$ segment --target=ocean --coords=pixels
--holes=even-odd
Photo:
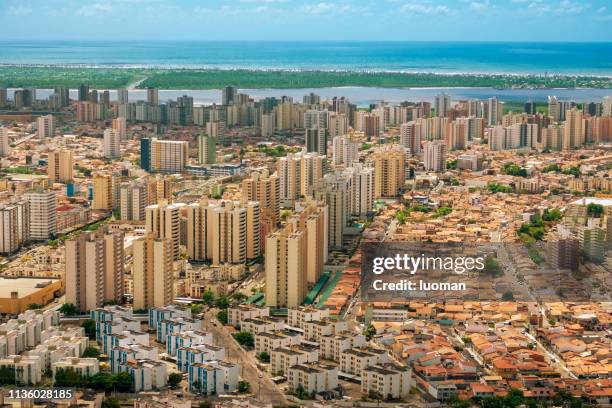
[[[449,73],[568,74],[612,76],[612,43],[545,43],[483,42],[430,42],[286,41],[157,41],[153,42],[133,41],[56,41],[42,42],[20,41],[0,41],[0,64],[31,64],[58,65],[210,68],[228,69],[233,68],[257,69],[350,70]]]

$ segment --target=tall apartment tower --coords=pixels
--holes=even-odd
[[[133,292],[133,305],[134,309],[145,309],[153,307],[164,307],[173,302],[174,292],[173,288],[174,282],[172,262],[172,245],[169,239],[161,238],[156,238],[149,233],[145,237],[135,240],[133,244],[133,284],[134,288]]]
[[[120,212],[121,220],[134,221],[145,221],[145,211],[148,201],[147,187],[144,183],[135,181],[136,182],[127,183],[120,186],[119,198],[120,200]]]
[[[332,141],[332,161],[335,166],[343,165],[347,166],[354,162],[358,160],[359,156],[359,143],[355,142],[347,135],[341,135],[339,136],[335,136]]]
[[[258,201],[260,205],[262,223],[262,227],[266,225],[265,231],[262,231],[262,238],[270,232],[275,229],[280,220],[280,178],[275,174],[271,176],[266,168],[261,172],[255,172],[251,173],[250,177],[243,180],[242,185],[242,189],[243,199],[249,201]]]
[[[349,187],[349,214],[355,216],[364,217],[373,210],[374,196],[374,168],[365,166],[361,163],[354,163],[351,167],[345,168],[342,174],[350,180]]]
[[[146,224],[145,222],[146,233],[152,235],[156,238],[165,238],[171,241],[172,252],[172,259],[177,261],[180,257],[180,238],[181,234],[180,227],[181,222],[180,209],[184,204],[168,204],[162,201],[158,204],[148,206],[145,210],[146,216]]]
[[[120,104],[127,104],[129,101],[129,93],[127,88],[119,88],[117,91],[117,102]]]
[[[265,262],[266,291],[265,296],[267,306],[279,308],[289,308],[301,306],[307,293],[307,234],[305,230],[296,230],[292,224],[288,224],[285,228],[270,235],[266,239]]]
[[[93,193],[92,210],[98,210],[109,211],[113,210],[114,204],[114,194],[113,177],[110,175],[96,175],[93,179]]]
[[[413,121],[408,122],[400,124],[400,145],[409,150],[412,155],[417,154],[421,152],[421,123]]]
[[[404,185],[406,176],[405,172],[406,154],[404,147],[396,145],[390,145],[378,149],[372,155],[372,162],[374,169],[374,198],[386,198],[395,197],[399,194],[400,190]]]
[[[9,137],[9,133],[8,128],[4,127],[0,127],[0,157],[5,157],[9,155],[11,150],[10,148]]]
[[[318,127],[306,128],[306,152],[313,152],[325,156],[327,155],[327,130],[324,128]]]
[[[323,271],[323,266],[327,260],[328,252],[328,207],[322,202],[317,202],[311,199],[299,203],[299,210],[287,218],[287,224],[292,224],[295,230],[302,230],[306,232],[306,259],[306,268],[307,282],[314,285],[319,279]]]
[[[156,88],[149,87],[148,89],[147,87],[147,103],[150,105],[159,105],[159,90]]]
[[[187,253],[189,259],[198,260],[211,260],[214,265],[219,265],[223,263],[243,263],[250,259],[257,258],[261,253],[260,228],[260,207],[258,202],[252,201],[209,201],[205,198],[198,203],[187,206]]]
[[[205,134],[200,134],[198,137],[198,164],[212,164],[216,163],[216,138],[212,137]]]
[[[162,140],[152,139],[151,143],[150,158],[150,172],[171,173],[179,173],[184,170],[188,157],[188,142],[184,141],[166,140]]]
[[[19,247],[29,241],[30,228],[29,225],[29,203],[26,201],[20,201],[0,205],[0,253],[7,254],[11,254],[17,251]]]
[[[73,181],[73,170],[74,162],[73,151],[66,149],[59,149],[54,151],[50,151],[48,154],[48,163],[47,173],[51,183],[68,183]]]
[[[222,93],[222,97],[221,104],[224,105],[230,105],[234,104],[235,99],[236,100],[238,92],[238,88],[237,88],[233,86],[227,86],[223,88]]]
[[[37,118],[37,134],[39,139],[50,138],[54,137],[55,133],[54,118],[52,115],[44,115],[46,116],[41,116]]]
[[[442,172],[446,170],[446,160],[447,148],[445,143],[439,140],[435,140],[426,143],[424,151],[424,168],[428,171]]]
[[[76,237],[66,241],[66,302],[74,304],[81,311],[87,311],[101,306],[104,301],[113,301],[117,303],[122,303],[124,291],[124,257],[123,236],[122,232],[109,232],[107,228],[102,228],[94,232],[84,232]]]
[[[563,149],[566,150],[582,146],[585,142],[585,125],[582,112],[574,108],[566,111],[565,118],[563,140]]]
[[[126,118],[121,116],[112,120],[112,129],[116,132],[119,137],[119,140],[124,141],[122,140],[127,140],[127,127]]]
[[[343,249],[343,239],[349,217],[350,205],[350,198],[349,181],[340,171],[331,174],[327,174],[317,185],[314,192],[315,199],[324,202],[328,208],[328,244],[330,249]]]
[[[107,129],[104,131],[103,142],[103,152],[105,157],[111,159],[119,158],[121,156],[120,145],[120,135],[116,130],[112,129]]]
[[[450,95],[442,93],[435,96],[435,101],[434,106],[436,113],[437,117],[448,117],[448,113],[451,108],[451,99]]]
[[[504,104],[494,97],[488,99],[487,104],[487,118],[489,126],[495,126],[500,122],[503,115],[504,109]]]
[[[57,199],[55,191],[41,191],[28,192],[23,196],[29,203],[29,211],[30,239],[34,241],[45,241],[56,235],[57,229]]]

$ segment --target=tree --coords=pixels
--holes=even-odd
[[[168,379],[168,385],[173,389],[175,388],[181,383],[182,379],[183,379],[181,374],[179,373],[170,373]]]
[[[594,203],[591,203],[587,205],[587,215],[591,217],[596,217],[596,218],[600,217],[603,213],[604,209],[602,205]]]
[[[238,386],[238,392],[241,393],[246,393],[248,392],[250,388],[250,384],[246,381],[239,381]]]
[[[73,316],[78,314],[79,312],[75,305],[71,303],[64,303],[59,309],[60,312],[66,316]]]
[[[203,303],[209,306],[213,306],[215,299],[214,293],[209,289],[207,289],[203,294],[202,299]]]
[[[370,324],[364,331],[363,334],[369,342],[369,339],[370,341],[375,334],[376,336],[376,330],[374,326]]]
[[[82,322],[80,326],[84,328],[85,333],[89,338],[94,339],[96,335],[96,325],[95,320],[91,319],[87,319]]]
[[[112,391],[114,387],[115,383],[115,379],[113,375],[106,373],[99,373],[89,378],[89,386],[95,390],[104,391]]]
[[[265,363],[269,363],[270,361],[270,354],[264,351],[260,353],[259,354],[257,357],[259,360]]]
[[[502,274],[502,270],[500,265],[498,261],[492,257],[488,257],[485,259],[483,272],[493,277],[496,277]]]
[[[100,355],[100,351],[97,349],[93,347],[87,347],[84,351],[82,355],[83,358],[98,358]]]
[[[41,305],[34,303],[30,304],[28,304],[27,307],[28,310],[36,310],[41,308]]]
[[[239,303],[240,303],[247,299],[247,295],[246,295],[241,292],[234,292],[236,293],[232,294],[232,299]]]
[[[0,385],[8,385],[15,384],[15,380],[16,378],[15,373],[15,369],[10,367],[2,366],[4,367],[0,367]]]
[[[223,297],[218,298],[215,303],[216,307],[220,309],[226,309],[229,307],[230,303],[227,297],[223,296]]]
[[[114,377],[116,390],[120,392],[131,392],[132,388],[132,379],[129,373],[125,372],[120,372],[122,373],[119,373]]]
[[[220,310],[217,314],[217,318],[223,325],[227,325],[228,323],[228,313],[227,309],[223,309],[225,310]]]
[[[252,334],[248,332],[240,331],[242,332],[234,333],[233,336],[238,343],[242,346],[247,347],[253,347],[254,345],[254,338]]]
[[[201,403],[200,401],[199,408],[211,408],[211,403],[208,401],[202,401]]]
[[[527,173],[526,169],[521,167],[515,163],[511,162],[512,163],[507,163],[503,165],[501,170],[503,174],[511,175],[514,176],[527,177]]]
[[[71,368],[61,369],[63,368],[57,368],[55,374],[55,379],[54,386],[57,387],[80,388],[86,385],[87,382],[81,375]]]
[[[120,408],[120,404],[118,399],[117,398],[109,397],[105,397],[101,405],[102,408]]]

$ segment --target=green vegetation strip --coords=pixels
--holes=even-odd
[[[405,87],[491,87],[499,88],[524,87],[570,88],[575,87],[598,88],[612,88],[612,78],[584,76],[552,76],[485,74],[452,74],[381,72],[350,71],[282,70],[256,70],[238,69],[234,70],[200,69],[119,68],[91,68],[40,66],[0,66],[0,87],[28,87],[51,88],[55,86],[65,86],[74,88],[83,83],[95,88],[114,88],[126,86],[144,79],[140,87],[156,87],[162,89],[219,89],[229,84],[244,88],[260,89],[265,88],[312,88],[342,86],[388,87],[392,88]]]

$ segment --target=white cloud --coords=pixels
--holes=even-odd
[[[116,8],[107,3],[94,3],[94,4],[82,6],[75,11],[76,16],[93,17],[112,13]]]
[[[238,0],[242,3],[253,3],[264,4],[283,3],[287,3],[291,0]]]
[[[337,5],[331,3],[322,2],[315,4],[306,4],[301,7],[302,11],[309,14],[325,14],[330,13],[336,11]]]
[[[588,3],[583,3],[573,2],[569,0],[562,0],[556,10],[557,14],[579,14],[592,6]]]
[[[439,5],[433,4],[429,2],[410,2],[406,3],[400,7],[400,11],[404,13],[425,14],[429,15],[442,14],[446,14],[450,11],[448,7],[444,5]]]
[[[482,1],[484,2],[473,1],[470,3],[469,8],[475,11],[483,11],[489,9],[491,5],[489,0]]]
[[[7,13],[12,16],[25,16],[30,14],[33,12],[32,8],[31,8],[27,6],[19,5],[17,6],[12,6],[8,8]]]

